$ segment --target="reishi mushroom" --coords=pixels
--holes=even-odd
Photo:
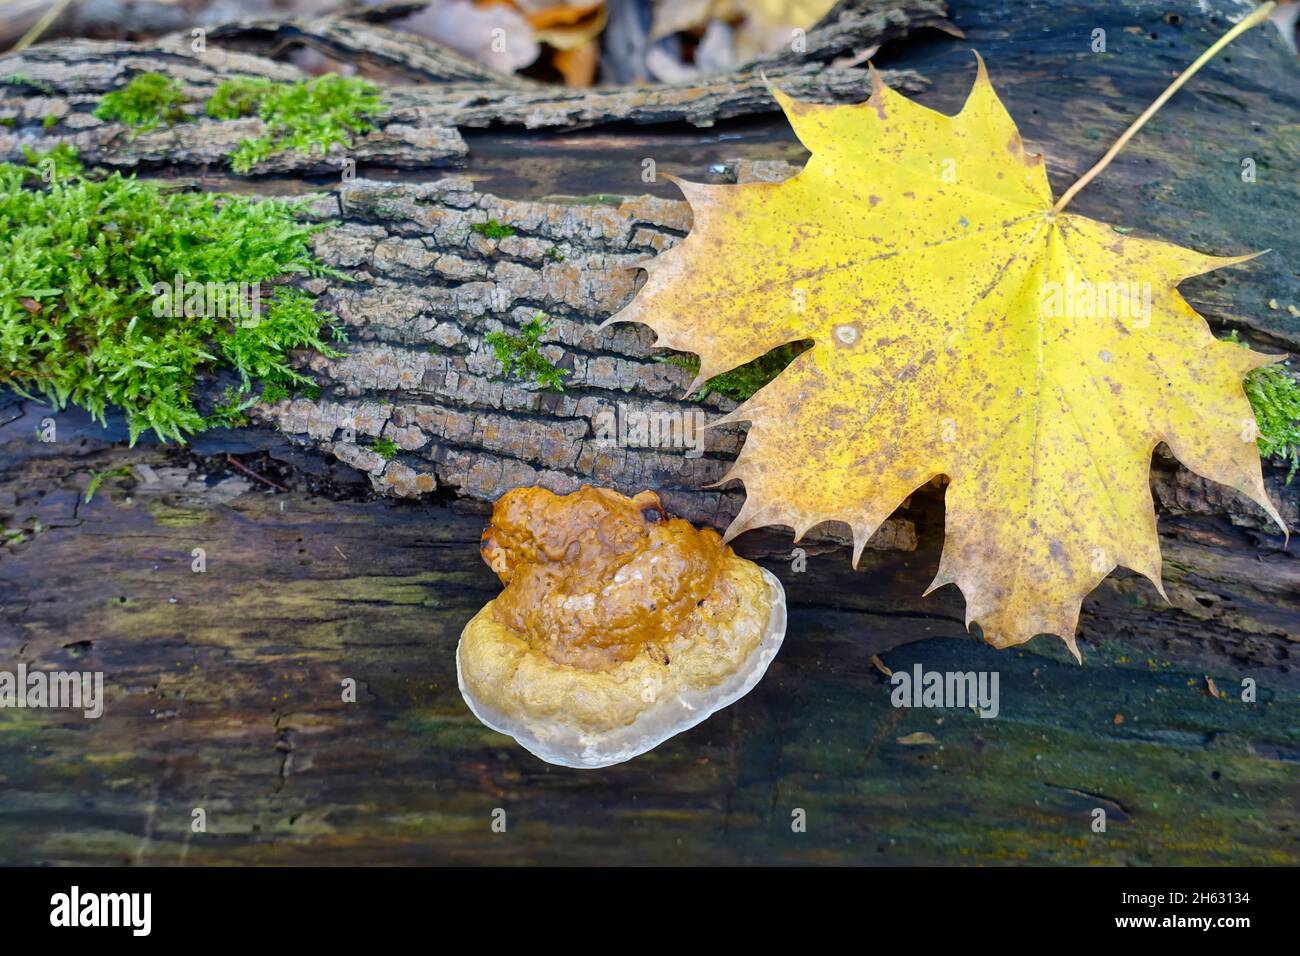
[[[546,762],[577,768],[598,768],[622,762],[647,751],[744,696],[759,681],[782,643],[786,625],[785,592],[774,574],[734,554],[716,532],[667,515],[657,495],[649,490],[630,498],[611,490],[586,486],[564,497],[537,487],[515,489],[497,500],[480,552],[505,586],[503,592],[479,611],[464,628],[457,651],[458,684],[469,707],[484,724],[506,734]]]

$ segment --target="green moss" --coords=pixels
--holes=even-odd
[[[18,73],[12,73],[0,78],[0,85],[4,85],[30,89],[48,96],[57,96],[57,90],[49,84],[34,80],[26,74]]]
[[[807,343],[797,342],[783,345],[744,365],[708,380],[695,396],[698,401],[714,391],[736,402],[746,400],[779,375],[795,357],[807,348]],[[700,364],[697,356],[681,353],[667,356],[657,356],[655,360],[685,368],[693,374],[699,374]]]
[[[223,393],[222,400],[205,419],[205,428],[236,428],[248,425],[249,421],[245,413],[257,400],[256,396],[251,397],[233,387],[227,387]]]
[[[15,127],[16,123],[16,117],[0,117],[0,125],[11,129]]]
[[[207,102],[206,113],[212,118],[226,120],[256,115],[263,101],[272,90],[273,84],[269,79],[261,78],[236,77],[222,81]]]
[[[371,130],[369,118],[383,110],[379,87],[362,79],[329,74],[311,80],[283,83],[257,78],[234,78],[221,83],[207,104],[208,115],[218,119],[232,119],[256,114],[267,127],[263,136],[242,141],[230,157],[232,169],[238,173],[247,173],[272,155],[291,150],[306,154],[319,150],[323,154],[335,143],[350,147],[353,136]]]
[[[557,368],[541,354],[538,347],[542,337],[548,329],[544,320],[548,318],[544,313],[539,312],[521,328],[521,335],[514,335],[502,332],[489,332],[484,337],[484,341],[493,348],[497,360],[501,362],[506,375],[532,381],[544,388],[553,388],[563,392],[563,377],[570,374],[569,370]]]
[[[42,535],[48,530],[39,518],[33,520],[30,527],[0,527],[0,546],[7,545],[18,545]]]
[[[46,182],[81,176],[83,172],[83,168],[75,148],[65,142],[61,142],[41,154],[26,145],[22,148],[29,166],[35,168]]]
[[[84,494],[84,503],[90,503],[94,496],[105,480],[111,477],[120,476],[127,476],[131,474],[131,469],[128,465],[102,471],[92,471],[90,481]]]
[[[110,92],[103,97],[94,114],[101,119],[117,121],[136,128],[137,133],[147,131],[162,125],[170,125],[187,119],[182,107],[189,99],[177,82],[166,74],[156,73],[139,74],[124,88]]]
[[[245,390],[256,382],[285,385],[305,385],[313,383],[308,376],[291,371],[285,364],[285,348],[312,348],[334,358],[340,354],[319,340],[322,318],[315,310],[315,297],[295,288],[282,288],[277,290],[260,322],[238,325],[221,341],[222,355],[239,374]],[[295,241],[317,231],[291,219],[280,224]],[[312,257],[309,249],[304,246],[302,252],[307,257],[306,270],[318,274],[329,271]],[[330,329],[334,342],[346,342],[346,336],[339,326]]]
[[[371,447],[377,453],[386,460],[390,460],[395,457],[399,450],[394,440],[385,436],[375,439]]]
[[[471,227],[474,231],[487,238],[497,240],[515,235],[514,228],[503,224],[494,219],[490,219],[486,222],[475,224]]]
[[[1255,412],[1260,431],[1258,442],[1262,456],[1281,458],[1288,466],[1287,484],[1300,468],[1300,384],[1289,372],[1286,365],[1279,364],[1256,369],[1245,381],[1244,388]]]
[[[273,404],[286,399],[290,396],[290,392],[289,388],[281,384],[273,384],[265,385],[262,391],[260,399],[263,403]]]
[[[132,443],[148,429],[163,439],[178,440],[212,425],[194,404],[198,377],[226,367],[239,376],[239,392],[248,392],[253,384],[310,385],[312,379],[290,367],[288,350],[303,348],[336,355],[321,338],[321,318],[308,294],[273,282],[298,274],[338,274],[317,261],[309,248],[312,235],[325,226],[298,221],[296,204],[171,190],[116,173],[96,181],[74,170],[74,155],[32,157],[37,163],[56,162],[66,170],[44,189],[37,169],[0,163],[0,382],[29,397],[42,396],[57,408],[72,404],[86,409],[102,423],[111,405],[125,410]],[[255,317],[226,317],[225,310],[159,308],[162,290],[178,281],[225,290],[242,283],[260,290],[261,310]]]
[[[53,114],[49,114],[44,117],[42,123],[43,129],[48,130],[55,126],[59,121],[59,117]]]
[[[1300,384],[1289,370],[1289,363],[1279,363],[1255,369],[1245,379],[1243,387],[1255,414],[1259,430],[1257,441],[1261,456],[1266,458],[1277,457],[1283,460],[1288,467],[1286,482],[1290,483],[1300,468]],[[1229,340],[1243,345],[1235,330],[1228,336]]]

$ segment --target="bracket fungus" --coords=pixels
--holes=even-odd
[[[655,492],[646,491],[630,498],[610,490],[586,486],[564,497],[539,488],[515,489],[497,500],[480,552],[506,587],[465,626],[457,651],[458,686],[471,710],[485,725],[506,734],[546,762],[576,768],[606,767],[642,754],[742,697],[758,683],[782,643],[786,626],[785,592],[774,574],[734,554],[717,533],[668,516]]]

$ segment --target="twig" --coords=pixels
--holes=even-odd
[[[287,493],[289,489],[253,471],[234,458],[231,454],[227,454],[226,459],[228,463],[237,469],[251,477],[271,487]]]
[[[1176,92],[1211,59],[1238,36],[1267,19],[1276,5],[1275,0],[1268,0],[1221,37],[1176,78],[1173,82],[1133,123],[1118,139],[1103,157],[1063,194],[1052,210],[1053,214],[1061,212],[1080,191],[1111,163],[1113,159],[1128,142],[1168,100]]]
[[[26,34],[19,39],[9,52],[20,52],[38,40],[39,38],[69,6],[72,0],[56,0],[49,10],[33,26]]]

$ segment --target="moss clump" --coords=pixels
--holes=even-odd
[[[1291,483],[1300,467],[1300,382],[1296,381],[1285,363],[1257,368],[1246,377],[1243,385],[1245,397],[1250,398],[1260,432],[1257,440],[1262,458],[1281,458],[1287,465],[1287,485]]]
[[[71,177],[77,177],[82,174],[83,168],[75,148],[66,142],[61,142],[41,154],[27,146],[23,146],[23,152],[29,166],[34,167],[46,183]]]
[[[171,125],[185,120],[186,116],[182,108],[188,98],[177,82],[163,73],[138,74],[125,88],[105,94],[94,114],[101,119],[118,121],[136,128],[137,134],[163,125]]]
[[[487,222],[474,224],[471,229],[487,238],[497,240],[515,235],[514,228],[490,218]]]
[[[698,401],[715,392],[737,402],[746,400],[779,375],[797,355],[806,350],[808,342],[796,342],[781,346],[746,364],[708,380],[696,394]],[[685,368],[693,374],[698,374],[700,367],[698,356],[689,354],[676,354],[668,356],[658,356],[655,360]]]
[[[262,403],[272,404],[289,398],[291,393],[289,388],[283,384],[273,383],[265,386],[262,390],[260,399]]]
[[[247,393],[228,386],[223,393],[222,400],[205,419],[205,428],[237,428],[250,424],[246,411],[259,401],[256,396],[248,396]]]
[[[385,460],[392,460],[397,454],[399,449],[395,441],[387,436],[375,439],[371,447],[377,453]]]
[[[1291,481],[1300,467],[1300,383],[1288,373],[1285,365],[1272,365],[1255,370],[1245,382],[1245,390],[1255,412],[1260,431],[1258,442],[1261,454],[1266,457],[1279,456],[1288,466],[1287,484]]]
[[[484,341],[493,348],[495,356],[502,365],[506,375],[532,381],[544,388],[553,388],[563,392],[563,378],[570,374],[569,370],[556,367],[541,354],[538,347],[541,339],[548,329],[544,321],[549,317],[540,312],[521,327],[521,335],[514,335],[502,332],[489,332],[484,337]]]
[[[1257,441],[1262,458],[1278,457],[1288,465],[1287,484],[1291,482],[1300,467],[1300,383],[1291,375],[1287,362],[1255,368],[1245,379],[1243,387],[1255,414],[1259,430]],[[1244,345],[1235,330],[1227,337],[1231,341]]]
[[[271,90],[273,85],[272,81],[262,78],[237,77],[225,80],[219,85],[206,104],[206,114],[212,118],[225,120],[241,118],[256,115],[263,101]]]
[[[350,148],[352,136],[369,131],[372,127],[368,119],[383,110],[379,87],[362,79],[329,74],[310,80],[288,83],[275,82],[261,78],[234,78],[221,83],[207,104],[208,115],[218,119],[232,119],[256,114],[266,126],[265,135],[242,141],[230,157],[232,170],[245,174],[274,154],[292,150],[309,155],[318,148],[324,154],[335,142]]]
[[[42,396],[58,408],[71,404],[84,408],[102,423],[110,405],[125,410],[132,443],[145,431],[177,441],[243,411],[228,407],[209,422],[194,404],[197,376],[225,367],[238,373],[241,394],[257,383],[287,387],[312,381],[289,365],[288,350],[306,348],[337,356],[321,339],[321,319],[310,296],[294,288],[261,285],[296,274],[338,274],[314,259],[309,239],[325,225],[299,222],[297,204],[174,191],[116,173],[98,181],[74,170],[66,153],[59,161],[67,172],[44,188],[36,168],[0,163],[0,382],[29,397]],[[209,308],[159,308],[160,291],[178,281],[211,290],[243,286],[260,291],[261,307],[252,318]],[[31,158],[43,164],[50,156]]]

